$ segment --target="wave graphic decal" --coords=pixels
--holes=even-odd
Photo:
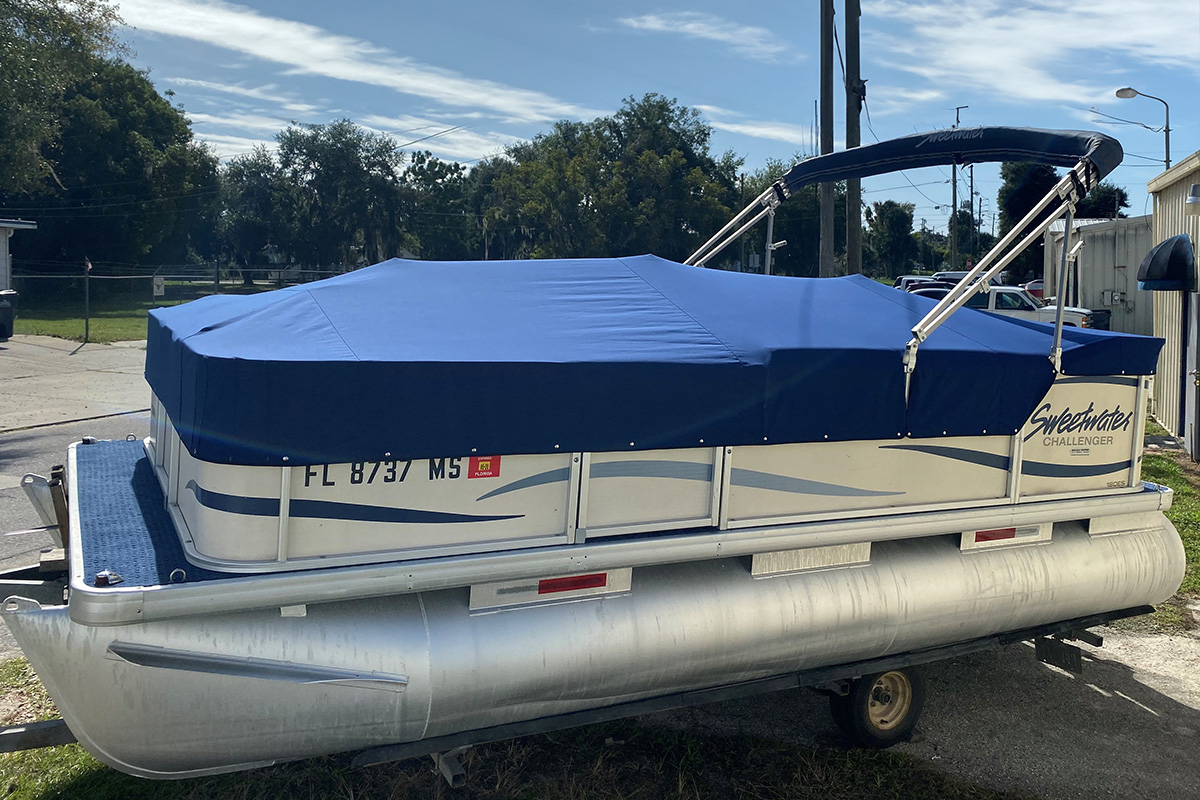
[[[593,463],[590,468],[590,478],[632,477],[663,478],[711,482],[713,475],[713,467],[711,463],[706,463],[660,460],[631,460],[600,463]]]
[[[1028,476],[1061,478],[1084,477],[1095,477],[1126,470],[1131,467],[1131,461],[1127,460],[1105,464],[1093,464],[1065,465],[1034,461],[1021,460],[1021,473]],[[932,445],[886,445],[879,449],[903,450],[923,453],[1007,471],[1011,459],[1005,455],[993,454],[961,448]]]
[[[968,463],[1005,470],[1009,470],[1010,460],[1008,455],[989,453],[956,447],[933,445],[884,445],[879,449],[888,450],[898,450],[925,453]]]
[[[1127,471],[1131,466],[1131,460],[1106,464],[1088,465],[1061,465],[1038,462],[1023,461],[1021,470],[1024,475],[1040,477],[1095,477],[1122,471]]]
[[[502,515],[473,515],[414,509],[375,506],[328,501],[292,499],[289,504],[289,517],[304,518],[417,524],[435,524],[485,522],[522,518],[524,514]],[[256,516],[279,516],[279,499],[263,498],[251,498],[225,494],[204,489],[191,479],[185,487],[193,492],[198,502],[209,508],[229,513]]]
[[[570,480],[570,467],[563,467],[526,477],[497,488],[477,498],[476,502],[504,494],[535,486]]]
[[[800,494],[849,497],[899,496],[906,493],[864,489],[797,478],[745,469],[733,468],[731,472],[731,484],[739,486]]]

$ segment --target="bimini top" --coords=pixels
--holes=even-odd
[[[934,333],[922,348],[907,405],[902,355],[912,327],[934,304],[861,277],[802,279],[701,270],[650,256],[606,259],[464,262],[390,261],[319,282],[252,296],[215,296],[150,312],[146,376],[193,456],[214,462],[275,465],[492,454],[610,451],[815,441],[1012,433],[1021,426],[1053,381],[1050,327],[965,309]],[[1162,340],[1069,328],[1064,334],[1063,369],[1074,376],[1152,373]]]
[[[1123,160],[1123,149],[1117,140],[1097,132],[1007,127],[970,127],[920,133],[811,158],[795,165],[779,180],[789,193],[814,183],[865,177],[915,168],[956,163],[965,164],[1011,161],[1073,167],[1081,160],[1089,161],[1095,169],[1097,181],[1112,172]]]

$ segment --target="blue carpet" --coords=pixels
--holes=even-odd
[[[144,587],[169,584],[172,572],[177,569],[184,570],[187,583],[236,577],[194,566],[186,560],[182,546],[165,506],[163,495],[141,441],[102,441],[91,444],[81,444],[76,448],[77,484],[84,572],[83,583],[94,587],[96,574],[104,570],[116,572],[125,580],[115,588]]]

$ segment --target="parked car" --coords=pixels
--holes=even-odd
[[[916,285],[933,280],[931,276],[909,275],[903,275],[896,278],[893,284],[893,288],[897,288],[903,291],[911,291]]]
[[[994,286],[987,292],[975,293],[966,303],[967,307],[995,312],[994,313],[1053,324],[1055,322],[1057,310],[1055,306],[1047,306],[1020,287]],[[1092,312],[1087,309],[1072,307],[1064,307],[1063,320],[1064,326],[1081,327],[1092,327]],[[920,288],[913,291],[914,295],[940,300],[951,290],[943,288]]]
[[[921,289],[943,289],[948,290],[953,288],[956,284],[948,281],[936,280],[930,278],[922,281],[911,283],[906,291],[911,292]]]
[[[1042,279],[1037,279],[1021,285],[1021,288],[1025,289],[1031,296],[1039,299],[1043,299],[1044,283]]]
[[[932,277],[934,280],[945,281],[952,284],[956,284],[965,278],[969,274],[968,271],[942,271],[935,273]],[[990,285],[1001,285],[997,278],[994,277],[990,279]]]

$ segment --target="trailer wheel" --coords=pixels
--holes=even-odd
[[[835,695],[830,697],[830,707],[835,721],[844,734],[859,746],[878,749],[886,748],[910,738],[924,704],[925,686],[922,673],[910,668],[868,675],[852,681],[848,695],[843,696]]]

